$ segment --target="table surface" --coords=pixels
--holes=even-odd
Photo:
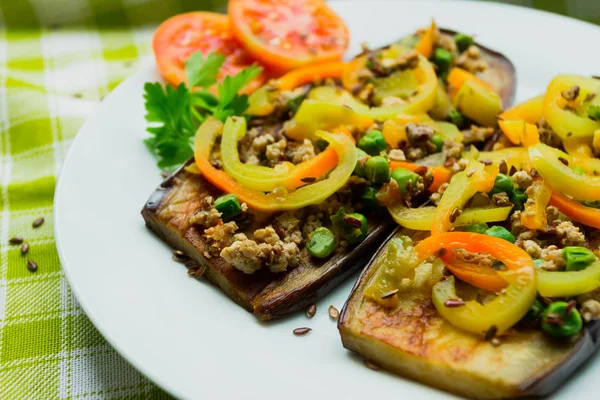
[[[57,258],[52,227],[52,204],[55,183],[68,148],[80,127],[105,95],[135,70],[136,63],[150,51],[149,41],[156,25],[171,15],[200,8],[224,10],[224,0],[0,0],[0,398],[169,398],[165,393],[136,371],[107,344],[82,312],[67,283]],[[600,24],[600,0],[504,0],[499,2],[545,10]],[[38,262],[39,270],[35,273],[28,272],[18,246],[7,245],[8,237],[23,236],[31,246],[27,256]],[[32,229],[31,222],[43,215],[47,221],[38,229]]]

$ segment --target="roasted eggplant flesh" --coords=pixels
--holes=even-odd
[[[600,329],[597,323],[589,324],[579,335],[568,340],[559,341],[548,338],[538,329],[528,329],[517,326],[501,337],[499,342],[485,341],[482,337],[465,332],[454,327],[440,316],[433,305],[431,297],[431,286],[419,290],[401,293],[398,306],[390,309],[383,307],[364,296],[365,289],[374,277],[386,252],[387,241],[371,261],[358,280],[342,312],[339,322],[339,327],[344,347],[357,352],[366,358],[395,373],[440,389],[471,398],[504,398],[526,396],[546,396],[553,392],[598,348]]]
[[[202,230],[190,223],[190,217],[200,209],[203,199],[207,196],[218,197],[221,193],[199,175],[190,174],[183,167],[170,177],[153,193],[142,211],[147,226],[163,240],[174,248],[182,251],[189,257],[206,267],[205,277],[231,298],[263,320],[274,318],[302,309],[335,287],[344,279],[365,265],[373,250],[378,247],[393,228],[391,224],[376,218],[371,219],[368,237],[354,248],[340,247],[327,260],[316,260],[303,248],[301,252],[301,260],[298,266],[285,272],[277,273],[261,270],[253,274],[246,274],[236,269],[220,257],[208,254],[209,246],[202,235]],[[271,215],[258,213],[244,229],[249,231],[267,225]]]

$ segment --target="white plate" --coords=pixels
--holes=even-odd
[[[189,278],[183,268],[170,260],[170,250],[145,228],[139,211],[160,180],[159,171],[141,140],[146,136],[142,95],[144,82],[160,79],[153,64],[149,63],[109,95],[96,115],[87,121],[71,147],[58,184],[55,207],[56,239],[61,261],[76,296],[94,324],[113,346],[139,370],[174,395],[184,398],[288,399],[327,398],[333,399],[406,398],[449,395],[389,374],[370,370],[342,347],[336,325],[326,313],[331,303],[340,310],[355,279],[350,280],[319,302],[318,314],[311,320],[301,313],[280,321],[261,323],[208,284]],[[589,75],[598,73],[598,55],[588,44],[600,42],[600,29],[596,26],[549,14],[499,4],[441,1],[391,2],[366,0],[332,2],[333,6],[348,24],[352,38],[350,54],[356,53],[362,41],[375,46],[386,44],[427,24],[433,16],[440,26],[476,34],[479,42],[506,54],[516,65],[519,82],[517,96],[518,101],[542,92],[554,74],[569,72]],[[597,356],[559,394],[566,398],[577,392],[578,398],[592,398],[596,387],[594,376],[600,376],[600,361]],[[314,332],[302,337],[293,336],[292,329],[303,326],[311,326]]]

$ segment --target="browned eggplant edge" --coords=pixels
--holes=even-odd
[[[383,239],[387,241],[387,237],[397,224],[384,217],[376,220],[373,228],[366,239],[357,246],[350,252],[343,255],[329,266],[324,274],[304,285],[300,286],[296,289],[279,296],[262,301],[261,292],[255,297],[245,301],[234,291],[228,291],[226,285],[219,284],[217,274],[212,274],[210,268],[206,272],[207,279],[219,287],[233,300],[257,316],[260,320],[267,320],[280,317],[305,308],[310,304],[326,294],[336,287],[344,280],[366,265],[371,256],[370,250],[379,245]],[[175,238],[174,232],[167,232],[164,226],[155,226],[156,222],[151,214],[158,210],[175,177],[185,167],[194,161],[190,159],[168,177],[151,195],[142,211],[142,215],[148,228],[168,244],[172,246],[182,237]],[[209,261],[204,264],[210,265]]]
[[[494,59],[499,63],[502,64],[502,68],[505,74],[509,76],[512,84],[506,87],[506,90],[502,90],[500,94],[504,107],[507,108],[513,104],[516,91],[517,80],[516,69],[511,60],[503,54],[497,51],[484,46],[477,42],[474,42],[476,46],[490,57]],[[447,35],[454,36],[457,32],[453,30],[444,28],[439,28],[440,32]]]
[[[546,397],[553,393],[566,382],[569,377],[591,357],[600,346],[600,321],[594,321],[585,325],[576,345],[566,357],[564,361],[559,365],[539,376],[532,378],[521,386],[519,396]],[[384,251],[390,240],[400,232],[404,228],[398,227],[390,234],[373,255],[354,285],[340,313],[338,321],[338,330],[340,330],[349,312],[350,300],[369,276],[369,271],[375,262],[377,262],[382,251]]]

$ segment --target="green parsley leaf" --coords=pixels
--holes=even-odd
[[[185,69],[188,80],[188,88],[198,87],[209,88],[217,82],[217,75],[225,60],[225,55],[213,52],[209,54],[205,59],[200,51],[199,51],[192,54],[185,62]]]
[[[263,70],[259,67],[254,65],[241,71],[236,76],[227,76],[217,87],[218,97],[209,90],[217,81],[218,73],[225,60],[225,56],[217,53],[210,53],[205,59],[201,52],[196,52],[185,62],[185,66],[189,87],[182,83],[175,88],[168,84],[164,90],[160,83],[145,83],[145,95],[146,119],[150,125],[146,130],[152,135],[143,141],[158,160],[158,166],[163,169],[169,169],[184,162],[193,156],[193,139],[198,126],[210,115],[222,121],[233,115],[241,116],[248,107],[248,96],[238,92]],[[196,88],[192,92],[189,88]]]

